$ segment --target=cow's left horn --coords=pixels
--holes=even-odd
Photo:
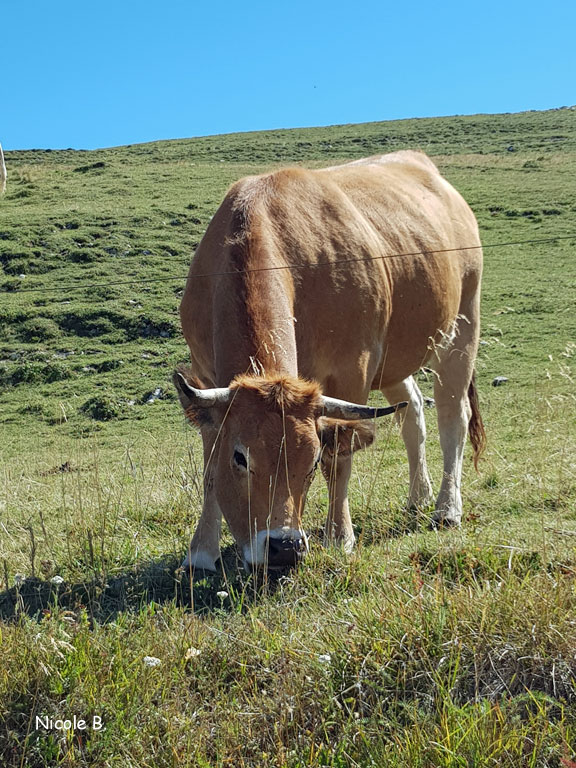
[[[408,402],[400,402],[394,405],[382,408],[365,406],[334,398],[322,396],[323,409],[324,409],[323,415],[344,420],[370,419],[391,414],[402,408],[407,406]]]
[[[186,408],[193,406],[207,408],[220,404],[227,405],[230,401],[232,391],[228,388],[197,389],[189,384],[181,372],[176,371],[173,377],[173,381],[179,395],[182,405]]]

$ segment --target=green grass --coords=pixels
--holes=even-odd
[[[546,112],[416,120],[201,138],[95,151],[28,151],[7,153],[8,189],[0,208],[0,766],[165,766],[392,767],[569,766],[576,758],[576,467],[575,452],[576,270],[576,113],[567,109]],[[190,583],[177,567],[200,512],[201,451],[198,436],[185,426],[170,380],[173,367],[187,358],[176,311],[191,256],[228,185],[240,176],[291,163],[317,166],[407,147],[426,150],[473,207],[485,244],[572,236],[554,243],[486,249],[478,386],[490,444],[479,474],[465,460],[463,528],[438,533],[404,513],[408,469],[398,430],[389,422],[380,425],[377,445],[356,457],[350,495],[359,546],[352,557],[321,549],[316,533],[307,563],[287,578],[258,580],[240,570],[231,538],[225,533],[222,572]],[[35,714],[53,717],[102,717],[106,730],[64,734],[34,729]],[[327,491],[318,479],[310,492],[305,527],[315,532],[323,525]],[[432,409],[428,414],[430,471],[438,489],[441,464]],[[424,393],[431,395],[432,383],[423,372],[418,376]],[[503,387],[490,386],[498,374],[509,378]],[[161,659],[158,667],[145,666],[146,655]]]

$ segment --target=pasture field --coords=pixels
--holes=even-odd
[[[284,768],[364,766],[408,768],[575,767],[576,763],[576,110],[559,111],[414,120],[179,140],[94,151],[23,151],[7,153],[8,187],[0,207],[0,762],[2,768],[57,766]],[[465,518],[461,530],[435,531],[403,510],[409,471],[398,430],[391,421],[380,421],[376,446],[356,456],[350,499],[359,546],[352,556],[320,548],[318,533],[327,507],[327,491],[318,477],[309,494],[306,527],[312,534],[312,551],[302,568],[281,578],[256,579],[240,569],[229,534],[224,535],[222,572],[188,581],[177,569],[199,514],[202,464],[199,438],[185,423],[170,382],[173,367],[188,358],[176,313],[191,255],[230,182],[244,175],[288,164],[323,165],[403,148],[427,151],[476,212],[484,244],[526,243],[485,249],[482,334],[476,377],[489,444],[478,474],[466,455],[464,479]],[[430,470],[438,490],[441,467],[433,409],[427,411]],[[64,731],[36,726],[36,715],[53,720],[83,718],[89,728]],[[418,375],[424,394],[431,394],[432,383],[424,372]],[[497,375],[509,379],[500,387],[490,385]],[[104,729],[91,728],[94,715],[102,719]]]

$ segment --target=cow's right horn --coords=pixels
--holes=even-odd
[[[180,371],[176,371],[173,376],[173,381],[178,393],[181,404],[186,409],[192,406],[207,408],[220,404],[225,405],[229,404],[231,397],[231,390],[228,388],[197,389],[189,384],[184,376]]]

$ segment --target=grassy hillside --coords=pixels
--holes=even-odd
[[[180,140],[94,151],[27,151],[7,153],[8,190],[0,205],[0,765],[12,766],[453,766],[559,766],[576,758],[575,547],[576,541],[576,311],[576,110],[428,119]],[[356,458],[351,499],[360,547],[350,559],[315,545],[306,565],[285,579],[259,584],[239,570],[230,538],[226,538],[223,573],[189,583],[175,570],[200,512],[200,440],[184,423],[169,380],[174,365],[187,359],[176,312],[190,258],[228,185],[241,176],[288,164],[318,166],[402,148],[427,151],[476,211],[485,245],[575,236],[553,242],[486,248],[478,383],[490,445],[479,475],[466,460],[464,487],[465,520],[461,531],[435,533],[403,512],[408,469],[397,429],[381,424],[377,446]],[[102,717],[106,730],[66,734],[34,728],[34,715]],[[316,480],[308,504],[307,529],[319,530],[326,510],[326,489]],[[428,412],[430,465],[438,489],[441,468],[433,411]],[[503,387],[490,386],[498,374],[509,378]],[[146,667],[145,656],[160,658],[159,666]],[[422,389],[429,394],[432,383],[420,374]]]

